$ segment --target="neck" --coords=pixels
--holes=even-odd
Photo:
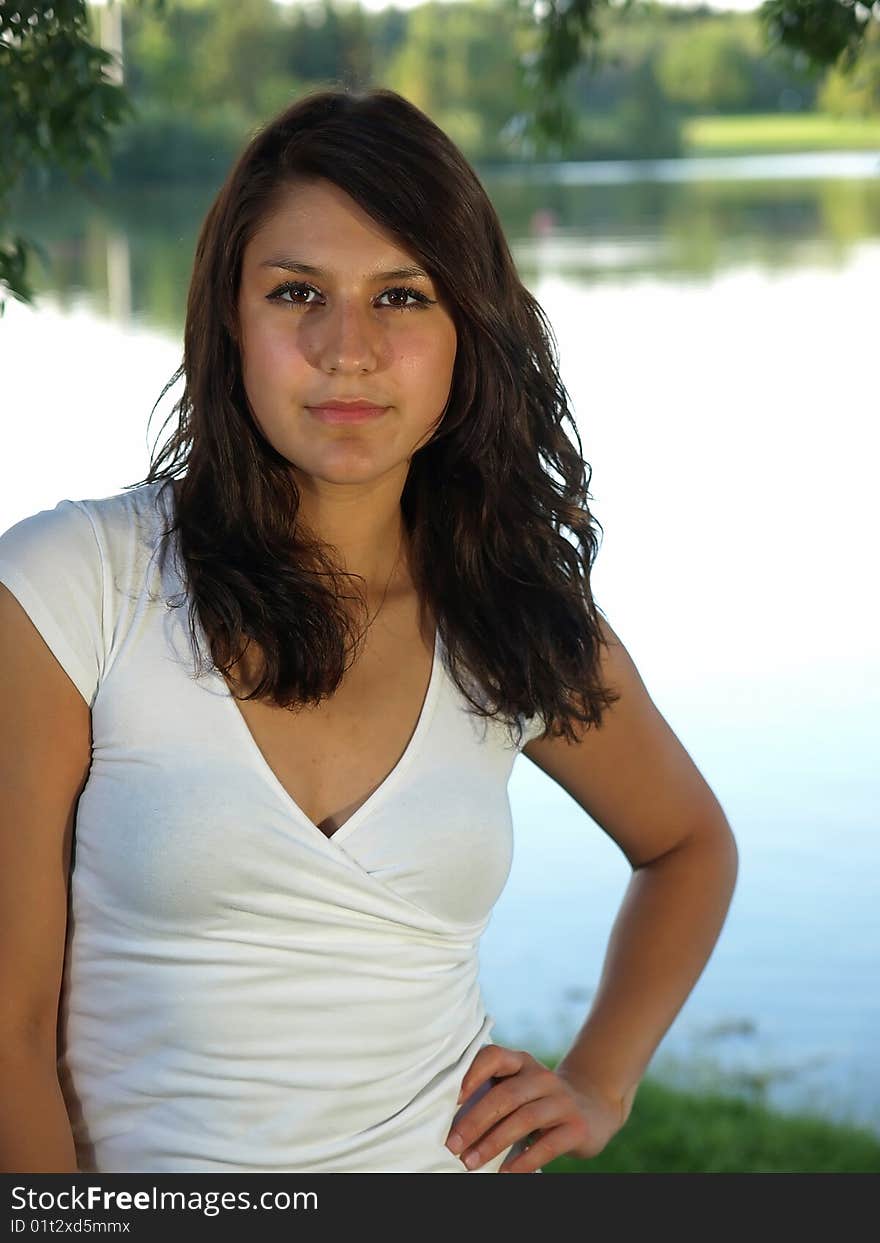
[[[299,520],[309,533],[331,549],[341,569],[350,574],[360,576],[354,580],[356,588],[366,599],[371,609],[377,607],[387,591],[389,595],[408,579],[408,541],[400,503],[400,490],[377,486],[367,489],[335,485],[316,487],[314,479],[300,485]]]

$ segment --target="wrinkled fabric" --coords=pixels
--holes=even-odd
[[[109,498],[62,502],[21,521],[0,536],[0,573],[92,710],[93,763],[77,809],[60,1019],[59,1077],[71,1120],[79,1167],[83,1172],[469,1172],[445,1146],[462,1078],[493,1029],[478,984],[478,943],[510,871],[513,843],[507,784],[517,751],[502,724],[476,719],[445,669],[440,635],[422,712],[406,750],[388,777],[330,839],[307,819],[268,767],[220,673],[212,668],[204,633],[196,631],[209,669],[197,678],[190,643],[185,584],[176,547],[160,567],[158,541],[174,500],[171,485],[149,484]],[[496,1172],[509,1148],[474,1173]],[[541,732],[541,720],[530,720],[522,744]]]

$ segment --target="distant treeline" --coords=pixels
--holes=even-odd
[[[126,5],[123,10],[124,74],[138,116],[114,135],[113,181],[130,184],[169,179],[215,179],[257,126],[304,90],[335,83],[391,86],[428,112],[459,144],[471,160],[487,164],[532,158],[536,154],[524,137],[525,101],[516,68],[536,47],[537,35],[517,0],[470,0],[460,3],[427,3],[407,11],[392,8],[375,13],[333,0],[283,6],[271,0],[166,0],[165,6]],[[868,50],[871,83],[844,79],[836,70],[816,74],[783,49],[768,49],[755,14],[685,10],[645,3],[627,12],[602,10],[598,65],[580,67],[566,87],[579,118],[578,137],[559,155],[566,159],[672,156],[682,153],[681,122],[692,115],[820,110],[851,114],[880,113],[880,51],[876,42]]]

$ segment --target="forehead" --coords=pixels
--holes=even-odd
[[[288,184],[279,190],[269,209],[258,225],[246,248],[246,255],[253,264],[261,264],[274,255],[296,257],[315,269],[329,275],[346,272],[352,260],[357,260],[358,272],[382,266],[388,269],[410,263],[415,259],[386,228],[373,219],[363,207],[333,183],[323,180]]]

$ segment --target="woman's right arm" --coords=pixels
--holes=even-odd
[[[0,1172],[77,1172],[77,1165],[70,1123],[58,1080],[56,1036],[67,923],[68,875],[77,802],[88,777],[91,760],[91,718],[89,706],[55,658],[15,596],[0,583],[0,899]]]

